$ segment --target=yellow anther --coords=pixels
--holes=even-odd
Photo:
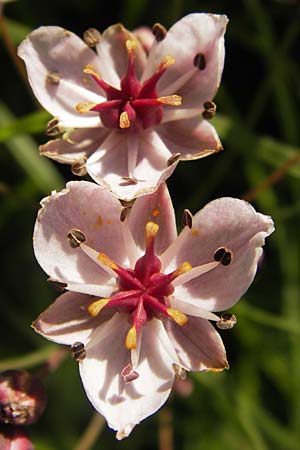
[[[110,299],[107,299],[103,298],[105,299],[100,299],[95,301],[89,305],[88,310],[89,314],[93,317],[96,317],[107,304],[108,302],[109,304]]]
[[[182,326],[186,324],[188,320],[187,316],[176,309],[169,308],[167,309],[167,313],[178,325]]]
[[[161,61],[159,66],[158,69],[159,70],[164,70],[168,68],[175,63],[175,58],[171,55],[166,55]]]
[[[168,96],[164,96],[160,97],[157,99],[160,103],[172,106],[180,106],[182,103],[182,97],[178,95],[172,95]]]
[[[173,274],[176,278],[177,277],[188,272],[192,269],[192,265],[187,261],[183,262],[173,273]]]
[[[99,253],[97,258],[99,262],[113,270],[116,270],[118,268],[117,264],[114,263],[108,256],[103,253]]]
[[[131,123],[129,117],[128,118],[128,113],[125,111],[124,111],[120,114],[119,121],[119,125],[121,129],[125,129],[130,127]]]
[[[146,247],[149,247],[150,243],[151,244],[155,237],[159,229],[159,225],[151,221],[147,223],[145,229],[145,235]]]
[[[98,79],[100,80],[101,78],[99,74],[94,66],[90,64],[87,64],[84,68],[83,72],[86,74],[88,74],[94,76]]]
[[[128,332],[125,341],[125,345],[127,350],[131,350],[136,348],[136,335],[137,335],[135,326],[133,326]]]
[[[81,113],[85,113],[88,112],[98,104],[90,102],[87,101],[87,102],[80,103],[76,105],[76,108],[77,112]]]
[[[137,48],[137,44],[135,40],[131,39],[127,39],[129,40],[126,40],[126,47],[128,54],[132,54],[133,52],[134,56],[135,56]]]

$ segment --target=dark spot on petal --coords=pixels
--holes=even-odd
[[[155,37],[156,41],[158,42],[162,41],[165,37],[167,33],[167,29],[162,25],[159,23],[155,23],[152,28],[152,32]]]
[[[205,55],[203,53],[199,53],[195,55],[193,62],[194,66],[196,67],[200,70],[204,70],[206,66],[206,62]]]

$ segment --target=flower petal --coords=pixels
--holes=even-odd
[[[96,184],[83,181],[77,181],[67,183],[67,188],[59,193],[54,193],[42,201],[42,208],[39,212],[34,233],[34,251],[40,265],[52,278],[66,283],[83,284],[96,284],[103,285],[109,283],[110,275],[93,261],[79,248],[71,248],[67,238],[69,231],[74,228],[82,231],[86,238],[86,244],[104,253],[119,264],[127,264],[129,249],[124,241],[127,239],[123,229],[123,225],[120,221],[121,204],[111,194]]]
[[[139,138],[137,142],[138,148],[134,148],[136,158],[136,166],[133,172],[134,178],[128,172],[128,160],[131,156],[130,153],[131,149],[130,145],[131,139],[127,142],[126,135],[117,131],[111,132],[114,142],[110,141],[110,148],[103,149],[103,145],[87,162],[86,168],[91,177],[98,183],[104,186],[120,199],[128,200],[154,192],[160,184],[166,180],[173,172],[178,162],[177,160],[168,167],[168,160],[172,155],[168,150],[156,132],[147,130],[139,134]]]
[[[157,324],[157,320],[150,321],[143,328],[143,332],[139,364],[135,369],[140,376],[130,383],[126,383],[121,374],[122,370],[130,361],[130,352],[126,350],[124,344],[126,334],[128,330],[127,316],[116,313],[110,321],[97,328],[90,338],[90,342],[86,345],[86,358],[79,364],[82,381],[88,397],[97,411],[105,417],[110,427],[118,431],[117,436],[120,439],[127,436],[136,424],[159,409],[169,396],[174,377],[171,360],[159,338],[159,332],[160,328]]]
[[[197,118],[193,118],[189,119],[183,119],[161,124],[155,129],[166,146],[173,154],[180,153],[181,155],[180,160],[188,160],[201,158],[222,150],[222,146],[215,128],[205,120],[200,120]]]
[[[155,193],[138,198],[135,202],[131,210],[128,221],[131,232],[137,245],[142,252],[145,248],[145,225],[150,221],[157,223],[160,227],[157,235],[155,239],[155,251],[158,256],[177,238],[175,215],[172,203],[166,184],[164,182]]]
[[[101,145],[111,130],[104,128],[91,128],[81,129],[79,128],[74,131],[66,138],[62,138],[49,141],[40,147],[40,153],[43,155],[62,163],[66,163],[71,164],[84,157],[88,157]]]
[[[225,349],[221,338],[215,329],[207,320],[196,317],[189,316],[188,321],[185,325],[181,327],[171,321],[165,321],[165,326],[177,353],[181,364],[189,370],[196,371],[214,370],[217,371],[228,367]]]
[[[176,296],[181,299],[188,298],[194,298],[194,303],[209,311],[220,311],[228,308],[235,304],[248,288],[254,278],[257,268],[257,264],[261,255],[265,237],[272,233],[274,228],[271,218],[256,212],[252,206],[244,201],[232,198],[221,198],[211,202],[194,216],[192,229],[185,228],[178,238],[162,257],[164,264],[171,267],[176,267],[182,262],[187,260],[194,266],[199,266],[214,260],[214,254],[218,248],[224,247],[232,251],[232,260],[230,264],[225,266],[220,263],[216,268],[176,288]]]
[[[203,111],[203,104],[205,101],[212,100],[220,83],[224,62],[224,35],[226,26],[228,21],[226,16],[209,14],[196,14],[187,15],[172,26],[164,39],[160,42],[155,44],[149,55],[148,63],[142,78],[144,80],[150,77],[157,67],[164,56],[171,55],[175,58],[175,64],[169,68],[161,79],[158,84],[158,91],[160,96],[176,94],[182,96],[182,105],[178,110],[183,110],[186,118],[194,116],[199,112]],[[198,54],[203,55],[203,67],[200,71],[194,64],[194,59]]]
[[[100,103],[104,97],[92,79],[84,77],[83,70],[86,64],[99,64],[97,56],[78,36],[62,28],[53,26],[39,28],[30,33],[19,47],[18,54],[25,62],[31,87],[39,101],[53,116],[57,116],[65,127],[92,127],[100,125],[99,115],[92,112],[82,117],[75,108],[78,103],[86,101]],[[51,74],[57,77],[57,82],[51,80]]]
[[[128,55],[125,44],[127,40],[134,40],[137,45],[135,64],[136,73],[138,78],[140,77],[146,63],[146,54],[141,44],[132,33],[125,29],[122,24],[117,24],[109,27],[103,32],[101,41],[97,44],[96,48],[99,58],[101,61],[100,73],[103,79],[108,83],[117,88],[120,88],[120,79],[126,74],[128,63]]]
[[[49,340],[60,344],[69,345],[79,341],[85,344],[90,335],[95,327],[99,325],[102,321],[107,320],[108,316],[103,312],[98,318],[92,318],[87,311],[89,304],[93,301],[93,297],[88,295],[71,292],[66,292],[59,296],[53,304],[49,307],[34,321],[32,325],[36,332],[42,335]]]

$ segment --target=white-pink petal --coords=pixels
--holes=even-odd
[[[155,70],[164,56],[171,55],[175,58],[175,63],[166,72],[158,84],[158,89],[159,95],[168,95],[177,94],[182,96],[182,109],[194,109],[199,112],[203,111],[203,103],[208,100],[212,100],[220,83],[224,62],[224,35],[226,27],[228,21],[226,16],[210,14],[198,14],[196,13],[185,16],[171,27],[166,36],[161,42],[155,43],[149,55],[148,63],[142,78],[143,80],[148,78]],[[205,63],[202,71],[195,67],[194,62],[194,58],[199,54],[203,55]]]
[[[87,245],[107,255],[119,264],[128,264],[127,250],[124,240],[124,235],[120,218],[121,206],[120,202],[104,189],[96,184],[83,181],[67,183],[67,188],[59,193],[54,193],[42,201],[42,208],[39,212],[34,231],[34,249],[37,260],[41,266],[52,278],[66,283],[77,284],[93,284],[106,285],[110,283],[111,276],[98,265],[79,248],[71,248],[67,236],[71,229],[79,229],[85,236]]]
[[[23,59],[26,65],[29,81],[34,92],[39,101],[53,116],[57,116],[67,126],[86,127],[95,127],[95,117],[99,127],[100,123],[98,113],[93,113],[82,115],[76,111],[76,105],[81,102],[88,101],[99,103],[104,100],[103,94],[93,81],[84,76],[83,71],[86,64],[98,65],[99,61],[97,55],[76,35],[62,28],[53,26],[39,28],[30,33],[20,46],[18,52],[19,56]],[[57,77],[57,82],[51,82],[51,74]]]
[[[171,268],[179,265],[185,261],[189,261],[194,267],[214,260],[214,255],[217,249],[224,247],[232,252],[232,262],[226,266],[220,264],[214,269],[176,288],[176,295],[182,299],[186,297],[195,299],[195,304],[208,311],[222,311],[234,305],[249,287],[255,275],[265,238],[273,232],[274,228],[272,219],[255,211],[251,205],[241,200],[232,198],[221,198],[208,204],[194,216],[192,230],[186,227],[175,242],[167,249],[162,259],[165,265]]]
[[[60,344],[71,345],[78,341],[85,344],[93,329],[103,320],[107,319],[107,313],[100,318],[92,318],[87,311],[89,304],[93,301],[93,297],[75,292],[66,292],[59,296],[52,305],[51,305],[34,321],[32,325],[35,331],[47,338],[49,340]]]
[[[179,358],[179,360],[183,367],[193,371],[218,370],[222,370],[228,366],[225,349],[222,341],[219,335],[212,325],[205,319],[189,316],[188,321],[185,325],[181,327],[171,321],[165,321],[165,327],[172,341]]]
[[[173,155],[168,150],[155,131],[147,130],[139,134],[138,147],[133,147],[134,157],[133,159],[130,154],[131,150],[130,143],[128,144],[126,134],[114,130],[112,134],[114,141],[110,141],[111,147],[103,149],[103,146],[91,156],[86,165],[89,175],[98,183],[104,186],[109,190],[117,197],[129,201],[135,198],[154,192],[160,184],[166,180],[174,171],[178,161],[168,166],[168,158]],[[128,179],[132,174],[135,176],[132,180]],[[130,164],[131,175],[127,170]],[[136,167],[134,168],[133,160],[136,161]]]
[[[81,378],[88,397],[96,410],[106,418],[109,426],[118,432],[117,437],[120,439],[127,436],[135,425],[161,407],[168,397],[173,383],[174,374],[171,366],[172,362],[159,340],[157,334],[157,328],[154,320],[144,325],[139,363],[135,369],[140,376],[130,383],[126,383],[121,374],[122,370],[130,361],[130,352],[126,350],[124,343],[128,327],[127,316],[116,313],[112,319],[102,326],[98,327],[90,337],[90,341],[86,346],[86,358],[79,363]]]
[[[139,197],[135,202],[131,210],[128,221],[128,224],[137,246],[139,248],[141,253],[145,250],[145,227],[148,222],[156,222],[160,227],[155,239],[155,252],[159,255],[176,239],[177,235],[175,215],[172,203],[166,184],[162,183],[155,193],[150,195]]]

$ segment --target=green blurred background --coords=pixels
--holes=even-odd
[[[10,368],[26,368],[37,370],[58,347],[37,336],[29,324],[57,295],[46,284],[46,276],[38,266],[33,256],[31,237],[39,201],[53,189],[60,189],[66,181],[75,178],[67,168],[39,156],[37,147],[48,139],[42,132],[49,116],[35,102],[10,53],[31,30],[41,25],[60,25],[81,35],[86,28],[95,27],[102,31],[110,24],[121,21],[129,28],[160,22],[168,27],[186,13],[202,11],[227,14],[230,20],[226,37],[226,60],[222,86],[216,99],[218,110],[214,123],[220,134],[225,151],[203,160],[181,163],[168,183],[179,220],[185,207],[195,212],[210,200],[220,196],[246,197],[260,211],[274,217],[277,231],[268,239],[262,263],[252,287],[233,310],[239,320],[233,331],[221,332],[227,349],[231,370],[220,374],[195,374],[190,376],[193,386],[192,394],[185,398],[175,393],[161,411],[138,426],[129,438],[121,442],[116,441],[113,434],[96,419],[81,387],[76,364],[68,355],[55,371],[45,380],[50,400],[45,415],[29,430],[37,450],[137,449],[150,450],[298,450],[300,446],[300,313],[299,273],[300,182],[300,70],[299,53],[300,31],[300,2],[296,0],[225,0],[221,1],[181,0],[112,0],[108,2],[92,0],[52,0],[48,2],[33,0],[20,0],[6,4],[1,22],[1,46],[0,158],[1,168],[0,184],[1,324],[0,371]],[[81,439],[87,431],[91,444]]]

